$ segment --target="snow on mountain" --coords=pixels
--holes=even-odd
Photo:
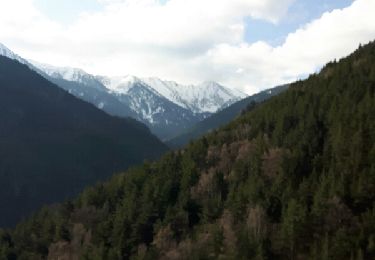
[[[205,82],[196,86],[188,86],[189,90],[180,97],[186,98],[192,109],[195,109],[199,111],[206,112],[214,113],[246,97],[247,95],[237,90],[233,90],[223,86],[215,82]]]
[[[13,52],[4,45],[1,42],[0,44],[0,55],[3,56],[7,57],[11,59],[16,60],[23,64],[27,64],[28,62],[24,59],[19,56]]]
[[[77,81],[81,83],[84,76],[89,75],[80,69],[65,67],[58,67],[46,64],[40,63],[33,61],[32,60],[32,64],[43,71],[45,73],[50,76],[57,78],[61,78],[65,80],[72,81]]]
[[[169,81],[162,81],[161,79],[157,78],[144,78],[141,80],[150,86],[154,89],[161,95],[180,106],[185,108],[188,109],[187,105],[181,100],[180,99],[180,94],[178,90],[179,87],[183,86],[176,83],[177,82]]]
[[[94,76],[85,72],[81,69],[66,67],[57,67],[33,61],[29,62],[11,51],[7,47],[0,43],[0,54],[19,61],[32,67],[32,66],[54,79],[60,79],[72,82],[76,82],[89,87],[107,91],[105,88],[109,89],[110,93],[126,95],[133,86],[140,85],[148,89],[155,94],[165,98],[179,106],[195,113],[214,113],[223,108],[237,101],[246,97],[247,95],[237,90],[227,88],[215,82],[207,82],[197,85],[184,85],[171,81],[165,81],[158,78],[138,78],[134,76],[107,77],[101,76]],[[72,89],[70,92],[74,92]]]
[[[130,75],[121,77],[107,77],[97,76],[97,79],[115,96],[122,102],[127,105],[137,114],[137,118],[148,125],[157,135],[163,139],[167,139],[185,130],[213,113],[224,108],[245,97],[247,94],[232,90],[214,82],[207,82],[197,85],[182,85],[172,81],[164,81],[158,78],[140,78]]]
[[[21,63],[28,65],[31,69],[35,70],[39,73],[43,73],[52,78],[57,79],[61,79],[74,82],[78,82],[90,86],[100,84],[95,77],[91,75],[80,69],[67,67],[58,67],[29,60],[24,59],[18,55],[13,52],[0,42],[0,55],[5,56],[11,59],[19,61]]]
[[[125,88],[128,89],[135,82],[141,84],[150,86],[155,91],[172,102],[195,113],[214,113],[223,108],[247,96],[247,95],[237,90],[232,90],[221,85],[215,82],[206,82],[199,85],[182,85],[172,81],[164,81],[158,78],[137,78],[133,76],[122,77],[121,85],[111,84],[105,85],[114,91],[120,91]],[[112,80],[113,84],[116,80]]]
[[[168,139],[183,131],[212,114],[247,96],[247,95],[237,90],[227,88],[215,82],[207,82],[197,85],[182,85],[172,81],[165,81],[158,78],[139,78],[131,75],[115,77],[94,76],[80,69],[74,68],[53,66],[33,61],[27,61],[16,54],[0,43],[0,54],[19,61],[39,73],[47,79],[79,98],[93,104],[97,107],[112,115],[123,117],[132,117],[144,123],[149,126],[152,132],[162,139]]]
[[[88,73],[81,69],[77,68],[63,67],[59,67],[41,63],[34,61],[30,61],[32,65],[48,76],[54,79],[59,79],[79,83],[88,87],[106,91],[106,89],[102,83],[94,76]]]
[[[101,76],[97,76],[96,79],[97,79],[104,85],[113,93],[120,94],[128,94],[129,90],[137,84],[141,84],[144,85],[144,83],[138,78],[134,76],[121,76],[111,77]]]
[[[121,102],[129,107],[136,114],[136,118],[149,126],[153,133],[163,140],[168,139],[180,132],[184,131],[190,126],[205,118],[206,114],[197,114],[169,100],[139,78],[132,76],[126,76],[124,77],[97,77],[109,90],[109,92]]]

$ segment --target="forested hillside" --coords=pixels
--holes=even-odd
[[[360,259],[374,259],[375,251],[375,43],[370,43],[342,61],[329,63],[318,75],[311,75],[307,80],[293,83],[287,91],[252,109],[228,125],[192,143],[184,149],[169,153],[156,163],[147,163],[117,176],[110,181],[85,190],[77,199],[57,206],[45,208],[9,232],[3,231],[0,236],[2,258],[30,259],[66,257],[72,259],[119,259]]]
[[[285,85],[265,90],[253,95],[236,102],[228,107],[221,110],[216,113],[211,115],[205,119],[197,123],[192,127],[183,133],[171,139],[166,142],[169,147],[174,148],[180,148],[186,145],[191,141],[197,139],[202,136],[228,123],[233,120],[244,110],[256,104],[264,101],[274,96],[279,94],[287,89],[289,85]]]
[[[38,74],[19,62],[0,56],[0,181],[1,185],[0,194],[0,227],[8,227],[14,225],[33,211],[48,203],[60,202],[69,197],[76,196],[85,186],[94,184],[99,180],[106,180],[115,172],[126,170],[129,166],[141,163],[146,159],[155,159],[167,150],[166,146],[150,133],[146,126],[132,119],[122,119],[110,116],[91,105],[76,98],[48,81]]]

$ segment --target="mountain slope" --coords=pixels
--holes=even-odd
[[[122,119],[109,116],[91,105],[76,98],[48,81],[28,67],[0,55],[0,119],[1,123],[0,134],[0,182],[2,186],[0,194],[0,226],[15,224],[21,217],[45,203],[55,202],[77,193],[85,186],[107,178],[115,172],[141,162],[147,158],[156,158],[167,149],[157,138],[153,136],[145,126],[132,119]]]
[[[10,50],[4,45],[1,42],[0,45],[0,56],[4,56],[17,61],[23,64],[27,64],[28,63],[27,61],[16,54],[14,53]]]
[[[163,140],[168,138],[178,132],[184,131],[188,126],[202,120],[206,115],[206,113],[195,114],[191,111],[176,104],[166,98],[158,92],[152,87],[136,77],[131,76],[127,77],[114,77],[110,78],[104,77],[96,77],[111,91],[109,92],[122,103],[127,105],[136,114],[136,118],[148,125],[157,136]]]
[[[138,82],[127,80],[127,77],[115,77],[111,78],[100,76],[95,77],[79,69],[67,68],[62,68],[33,62],[33,65],[40,74],[49,80],[67,91],[77,97],[95,105],[95,106],[112,115],[122,117],[131,117],[147,125],[153,133],[162,139],[166,139],[175,133],[185,130],[187,126],[195,123],[202,119],[205,115],[196,115],[189,111],[173,103],[162,96],[149,86],[140,81]]]
[[[169,81],[163,81],[157,78],[144,78],[141,80],[156,90],[160,94],[176,104],[195,113],[214,113],[223,108],[247,96],[245,94],[239,91],[229,89],[215,82],[207,82],[197,85],[181,85],[175,82]]]
[[[32,70],[36,71],[44,77],[75,96],[83,100],[92,104],[113,116],[126,117],[131,117],[147,125],[153,133],[163,140],[169,139],[186,130],[191,126],[205,118],[209,115],[247,96],[239,91],[229,89],[214,82],[209,82],[194,86],[186,86],[168,81],[163,81],[157,78],[145,78],[141,79],[133,76],[115,77],[93,76],[80,69],[65,67],[58,67],[26,60],[14,53],[2,44],[0,44],[0,54],[9,58],[17,60],[22,63],[28,65]]]
[[[237,116],[250,105],[254,102],[257,103],[265,101],[273,96],[277,95],[286,90],[288,86],[280,86],[272,89],[266,90],[254,95],[248,97],[243,99],[216,113],[199,122],[185,132],[180,135],[173,138],[167,141],[167,145],[173,148],[178,148],[182,147],[192,140],[196,139],[211,131],[220,127],[228,123],[232,120]]]
[[[28,66],[28,67],[37,72],[45,78],[71,94],[83,100],[92,104],[113,116],[137,118],[137,116],[135,112],[130,109],[127,105],[122,103],[115,97],[110,94],[104,85],[93,76],[79,69],[57,67],[40,63],[33,61],[28,61],[22,58],[0,43],[0,55],[10,58]]]
[[[165,81],[155,78],[138,78],[133,76],[115,77],[93,76],[79,69],[67,68],[61,68],[33,62],[33,66],[41,74],[48,79],[77,97],[91,103],[110,114],[122,117],[126,116],[130,116],[147,125],[155,135],[164,140],[168,139],[180,132],[187,130],[190,126],[200,121],[209,115],[241,99],[246,96],[244,93],[226,88],[216,83],[212,82],[194,86],[186,86],[175,83],[176,82]]]
[[[64,68],[43,64],[34,61],[30,64],[30,68],[36,71],[44,77],[58,86],[75,96],[85,101],[95,105],[98,108],[114,116],[125,117],[131,117],[137,119],[142,122],[137,116],[137,113],[131,109],[128,105],[123,103],[110,93],[108,89],[95,77],[79,69],[69,68]]]
[[[97,79],[101,81],[110,91],[115,96],[123,103],[128,105],[137,114],[137,118],[148,125],[162,140],[166,140],[177,134],[187,130],[190,126],[200,121],[220,109],[228,106],[246,96],[246,95],[238,91],[230,90],[214,82],[205,83],[195,86],[186,86],[168,81],[163,81],[157,78],[138,78],[133,76],[117,77],[102,77],[98,76]]]
[[[85,259],[284,259],[373,259],[375,255],[374,241],[375,237],[375,160],[375,41],[337,63],[330,63],[317,75],[312,75],[309,79],[291,84],[288,90],[249,111],[218,131],[192,143],[183,150],[169,153],[157,162],[145,164],[115,177],[110,181],[85,190],[76,200],[57,206],[43,209],[32,218],[22,223],[12,232],[0,232],[1,250],[3,256],[26,259],[39,256],[51,259],[81,257]]]

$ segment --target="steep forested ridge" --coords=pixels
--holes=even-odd
[[[305,259],[374,259],[375,255],[375,42],[362,47],[349,57],[326,65],[319,74],[310,76],[307,80],[293,83],[287,91],[250,110],[228,125],[192,143],[183,150],[169,153],[156,163],[147,163],[116,176],[110,181],[85,190],[78,198],[60,205],[43,209],[11,231],[3,231],[0,236],[2,257],[28,259],[69,257],[79,256],[83,259]]]
[[[0,181],[1,185],[0,194],[0,227],[7,227],[15,224],[32,211],[40,208],[43,204],[62,201],[69,196],[76,196],[85,186],[94,184],[99,180],[105,180],[115,172],[122,171],[132,165],[142,163],[144,159],[156,158],[168,149],[143,125],[132,119],[122,119],[109,116],[93,106],[76,98],[48,81],[38,74],[19,62],[0,56]]]
[[[228,123],[233,120],[244,110],[256,104],[264,101],[274,96],[279,94],[287,89],[289,85],[283,85],[271,89],[265,90],[253,95],[236,102],[228,107],[223,109],[203,120],[199,122],[189,129],[183,133],[171,139],[166,142],[169,147],[174,148],[180,148],[186,145],[191,141],[197,139],[213,130],[218,128]]]

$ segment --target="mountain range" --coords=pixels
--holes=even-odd
[[[169,139],[185,131],[193,125],[211,115],[248,96],[240,91],[225,87],[215,82],[207,82],[197,85],[182,85],[172,81],[166,81],[156,78],[139,78],[131,75],[114,77],[98,76],[91,75],[80,69],[73,68],[57,67],[26,60],[14,53],[5,46],[0,43],[0,54],[16,60],[28,66],[39,73],[44,77],[77,97],[95,105],[95,106],[112,115],[123,117],[131,117],[147,125],[153,133],[163,140]]]
[[[145,163],[115,176],[106,182],[87,188],[77,197],[64,203],[43,208],[11,230],[0,230],[0,258],[5,259],[266,259],[308,259],[337,260],[346,259],[367,260],[375,257],[375,43],[371,42],[347,57],[327,64],[319,73],[312,74],[306,79],[290,84],[287,90],[258,105],[252,104],[230,123],[190,143],[182,149],[167,153],[160,160]],[[22,114],[15,108],[11,117]]]

